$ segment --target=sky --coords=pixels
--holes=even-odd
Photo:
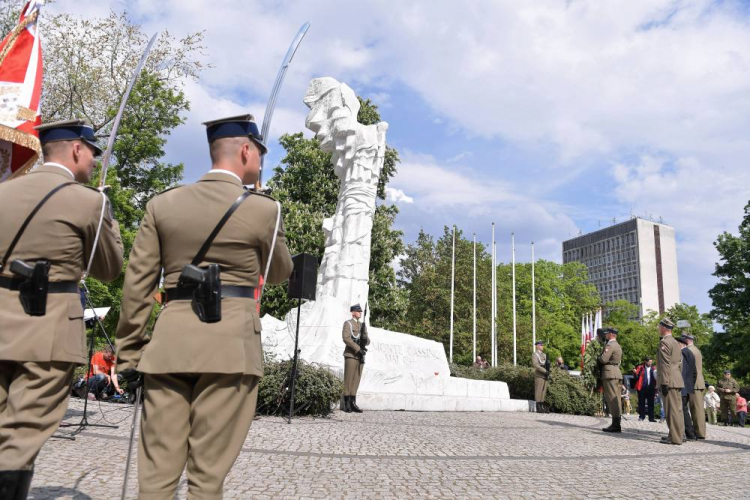
[[[712,244],[722,231],[736,232],[750,193],[750,3],[739,1],[495,1],[491,2],[290,0],[284,1],[123,0],[57,1],[47,9],[91,18],[125,10],[148,33],[167,30],[177,38],[203,30],[206,59],[213,66],[183,88],[192,105],[185,124],[174,131],[167,145],[166,161],[185,163],[185,181],[194,181],[210,167],[202,121],[249,112],[260,120],[281,60],[302,23],[312,24],[290,67],[275,111],[265,168],[272,169],[284,155],[276,140],[281,134],[303,131],[307,109],[301,100],[310,78],[332,76],[379,105],[382,119],[389,123],[387,143],[398,150],[402,161],[390,185],[389,202],[400,206],[396,227],[404,231],[406,243],[413,241],[421,228],[436,236],[453,223],[468,236],[489,243],[492,222],[496,223],[499,261],[510,261],[510,234],[515,231],[517,262],[531,261],[530,243],[534,240],[536,257],[561,262],[562,241],[638,215],[671,224],[676,230],[681,300],[708,312],[711,306],[707,292],[716,281],[712,275],[718,256]]]

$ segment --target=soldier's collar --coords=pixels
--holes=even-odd
[[[75,177],[71,170],[61,164],[54,162],[45,162],[42,166],[37,169],[37,171],[42,172],[46,172],[53,173],[65,176],[71,179],[75,180]]]
[[[212,181],[227,182],[241,187],[243,186],[242,182],[239,177],[235,174],[226,170],[216,169],[217,170],[212,170],[203,175],[198,182]]]

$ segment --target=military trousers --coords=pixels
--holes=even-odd
[[[617,379],[604,379],[603,382],[604,395],[610,414],[613,418],[620,418],[622,413],[621,404],[621,380]]]
[[[188,498],[192,500],[221,499],[223,495],[223,483],[241,450],[255,414],[259,377],[251,375],[237,374],[197,373],[193,374],[144,374],[145,396],[143,406],[138,456],[139,500],[173,500],[183,468],[187,467]]]
[[[700,390],[696,389],[693,393],[689,395],[689,407],[695,433],[698,438],[704,439],[706,436],[706,418],[704,406],[704,397],[705,389]]]
[[[547,379],[540,377],[535,377],[534,381],[535,383],[535,402],[540,403],[545,401],[547,391],[549,383]]]
[[[344,396],[356,396],[360,382],[362,373],[364,367],[364,363],[361,363],[359,359],[355,358],[345,357],[344,378]]]
[[[684,421],[681,388],[668,388],[665,384],[661,388],[662,403],[665,408],[665,415],[669,431],[668,436],[669,440],[674,444],[680,444],[683,442],[684,428]]]
[[[732,425],[734,421],[736,414],[736,400],[734,395],[730,398],[726,398],[722,397],[720,401],[720,415],[728,425]]]
[[[66,412],[75,365],[69,362],[22,362],[2,360],[0,364],[0,470],[31,470],[38,453],[46,441],[56,431]]]

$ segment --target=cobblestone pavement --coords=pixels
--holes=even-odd
[[[636,498],[645,496],[657,498],[747,498],[743,484],[750,466],[750,428],[708,426],[708,440],[673,446],[659,444],[660,437],[666,435],[666,424],[639,422],[633,417],[623,423],[624,433],[610,436],[599,429],[609,423],[599,418],[551,414],[507,413],[445,413],[367,412],[360,414],[335,413],[328,419],[298,418],[289,425],[281,418],[262,417],[254,422],[241,453],[225,484],[225,499],[316,498],[417,498],[436,499],[459,498]],[[133,406],[92,402],[89,406],[89,423],[118,423],[118,429],[88,427],[73,441],[52,438],[39,453],[30,499],[101,499],[120,498]],[[74,424],[81,420],[83,401],[72,400],[65,420]],[[136,498],[137,483],[135,462],[131,469],[128,498]],[[178,490],[178,498],[186,498],[187,486],[184,474]]]

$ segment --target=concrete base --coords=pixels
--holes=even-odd
[[[441,396],[433,396],[413,394],[384,394],[364,393],[360,392],[357,396],[357,405],[363,410],[393,410],[416,411],[429,411],[442,412],[446,411],[469,412],[495,412],[499,411],[526,412],[532,411],[533,401],[506,399],[498,399],[475,397]]]

